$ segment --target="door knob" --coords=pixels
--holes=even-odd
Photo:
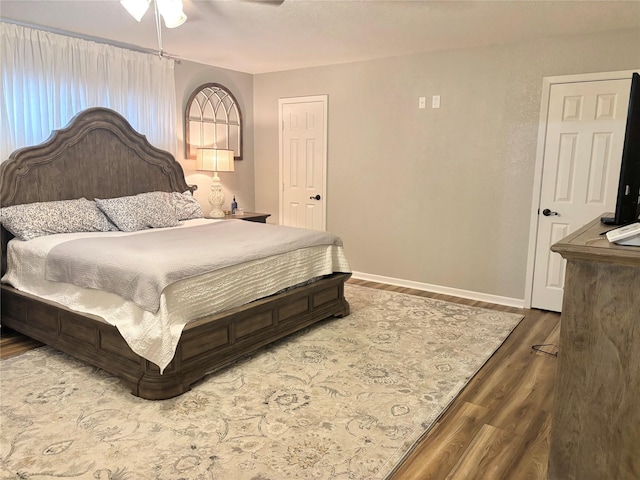
[[[544,216],[558,216],[560,215],[556,212],[554,212],[549,209],[544,209],[542,213],[543,213]]]
[[[315,196],[311,196],[310,199],[320,200],[321,198],[322,197],[318,194]]]

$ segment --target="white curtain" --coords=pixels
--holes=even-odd
[[[6,160],[11,152],[18,148],[40,143],[47,139],[53,130],[65,127],[73,116],[86,108],[98,106],[111,108],[123,115],[138,132],[146,136],[150,143],[175,155],[177,148],[174,61],[158,56],[6,23],[0,21],[0,40],[2,89],[0,99],[0,161]]]

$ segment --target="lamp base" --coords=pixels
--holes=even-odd
[[[220,179],[215,172],[211,185],[208,200],[212,208],[208,216],[212,218],[224,218],[225,215],[222,209],[225,200],[223,191]]]

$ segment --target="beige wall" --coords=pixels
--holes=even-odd
[[[255,172],[256,210],[273,214],[277,224],[278,204],[278,98],[328,93],[329,99],[327,229],[342,236],[353,270],[364,273],[523,300],[542,81],[544,76],[631,69],[640,66],[640,30],[599,35],[546,39],[523,44],[435,53],[254,76]],[[441,95],[441,109],[429,109],[431,95]],[[428,109],[418,110],[419,96],[427,96]]]
[[[175,67],[176,96],[178,117],[177,131],[178,135],[178,146],[177,158],[183,167],[187,182],[198,185],[196,196],[206,213],[211,209],[208,200],[208,195],[212,174],[208,172],[195,172],[195,160],[185,160],[184,136],[185,132],[184,121],[186,104],[190,96],[196,88],[205,83],[219,83],[231,91],[239,104],[243,119],[243,160],[235,161],[235,173],[219,173],[225,194],[225,209],[229,209],[231,200],[234,194],[239,205],[250,211],[254,209],[254,182],[253,111],[253,75],[181,60]]]

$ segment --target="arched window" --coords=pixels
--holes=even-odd
[[[207,83],[197,88],[192,94],[187,102],[185,120],[186,158],[195,160],[197,148],[219,148],[233,150],[235,160],[242,160],[242,117],[237,101],[230,91],[221,85],[214,83]]]

